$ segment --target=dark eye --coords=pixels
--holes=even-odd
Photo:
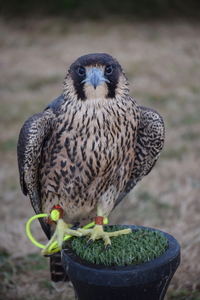
[[[78,68],[78,74],[81,76],[85,75],[85,68],[81,66]]]
[[[112,74],[113,69],[114,68],[110,65],[106,67],[105,70],[106,75],[108,75]]]

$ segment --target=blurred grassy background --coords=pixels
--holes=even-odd
[[[25,222],[34,214],[28,199],[23,196],[19,186],[16,153],[18,135],[23,122],[30,116],[43,110],[46,105],[62,93],[62,82],[71,63],[81,55],[94,52],[106,52],[117,58],[123,67],[129,79],[131,94],[140,104],[156,109],[164,118],[166,126],[166,140],[164,149],[158,162],[152,173],[142,180],[130,195],[111,213],[110,224],[133,224],[154,227],[172,234],[180,242],[182,249],[182,262],[170,286],[166,300],[200,299],[200,266],[199,262],[200,250],[200,223],[199,219],[200,209],[199,193],[200,189],[200,100],[200,46],[199,1],[154,1],[123,1],[123,5],[118,1],[102,2],[86,1],[17,1],[11,0],[6,2],[0,0],[0,73],[0,187],[1,191],[0,198],[0,299],[18,300],[61,299],[74,300],[72,288],[68,285],[66,291],[58,293],[50,286],[47,259],[42,257],[39,250],[32,245],[25,235]],[[46,239],[36,221],[33,225],[33,234],[41,243],[46,243]]]
[[[66,16],[66,14],[75,18],[80,18],[85,19],[90,18],[94,19],[103,17],[107,14],[109,16],[115,14],[115,15],[133,18],[160,18],[173,17],[200,18],[200,4],[198,0],[190,0],[189,2],[186,0],[139,0],[134,1],[126,0],[121,1],[119,0],[103,0],[99,1],[89,0],[82,1],[82,0],[32,0],[28,1],[24,0],[10,0],[8,1],[0,0],[0,6],[1,14],[9,16],[20,16],[37,14],[44,15],[62,15]]]

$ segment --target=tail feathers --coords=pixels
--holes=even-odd
[[[67,274],[63,268],[61,262],[61,254],[62,253],[58,252],[56,253],[50,257],[50,268],[52,284],[57,291],[61,291],[65,289],[66,287],[66,282],[69,281]]]

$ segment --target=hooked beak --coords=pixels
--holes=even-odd
[[[86,82],[94,87],[95,90],[97,86],[101,84],[103,83],[101,82],[111,82],[108,79],[104,78],[104,76],[102,72],[102,71],[95,67],[93,68],[92,69],[88,71],[86,79],[81,82],[82,83]]]

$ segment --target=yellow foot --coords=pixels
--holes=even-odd
[[[80,231],[72,229],[69,229],[73,226],[71,224],[67,224],[62,220],[64,219],[58,219],[57,222],[56,229],[52,237],[49,241],[45,247],[42,251],[42,254],[45,255],[49,254],[49,247],[56,241],[57,241],[59,249],[61,250],[62,248],[63,239],[65,235],[77,236],[80,237],[84,235],[80,232]]]
[[[123,235],[131,233],[131,229],[129,228],[122,230],[111,232],[105,232],[102,225],[96,225],[91,229],[78,229],[77,231],[81,233],[86,236],[90,234],[90,238],[85,247],[89,246],[90,244],[96,240],[101,239],[105,240],[104,241],[105,246],[105,250],[107,250],[110,248],[111,244],[110,236],[111,237],[116,237],[120,235]]]

